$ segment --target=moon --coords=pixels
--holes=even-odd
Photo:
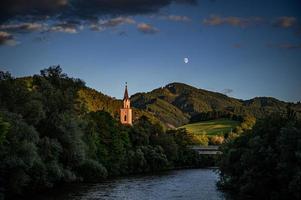
[[[186,64],[190,61],[189,60],[186,56],[184,59],[184,63]]]

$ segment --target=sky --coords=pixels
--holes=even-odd
[[[229,96],[241,99],[248,99],[259,96],[270,96],[286,101],[301,101],[301,0],[154,0],[92,0],[88,1],[80,0],[29,0],[25,2],[18,0],[11,0],[1,3],[0,10],[0,70],[9,72],[16,77],[38,74],[40,70],[55,65],[60,65],[68,75],[85,81],[86,85],[110,96],[122,99],[125,82],[128,83],[129,93],[146,92],[173,82],[180,82],[204,89],[223,93]],[[188,58],[189,62],[185,63],[183,58]]]

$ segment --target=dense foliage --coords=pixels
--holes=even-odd
[[[195,142],[189,133],[182,129],[165,132],[161,125],[155,123],[147,117],[141,117],[137,119],[132,127],[122,126],[110,113],[103,111],[97,111],[97,105],[105,110],[115,112],[118,104],[111,103],[115,105],[112,109],[104,103],[92,92],[81,92],[87,90],[83,81],[71,78],[64,74],[59,66],[42,70],[40,74],[27,79],[15,79],[8,73],[0,72],[0,200],[4,194],[10,197],[54,187],[62,183],[78,181],[98,181],[110,176],[147,172],[169,169],[174,167],[189,166],[200,166],[207,163],[207,158],[202,159],[197,153],[187,147]],[[97,102],[91,102],[91,95],[96,96]],[[89,100],[86,104],[82,99]]]
[[[206,112],[202,112],[195,115],[190,118],[190,123],[213,120],[224,118],[242,122],[243,121],[243,117],[241,115],[237,115],[230,111],[224,110],[225,111],[214,110],[212,111]]]
[[[273,115],[263,120],[258,121],[253,129],[242,134],[242,136],[228,142],[222,149],[223,155],[219,164],[221,175],[219,186],[222,188],[230,191],[240,198],[261,199],[301,199],[301,121],[296,118],[296,113],[289,109],[286,116],[280,115]]]

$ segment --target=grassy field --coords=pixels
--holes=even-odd
[[[237,121],[235,121],[227,119],[217,119],[219,120],[215,120],[200,122],[194,123],[185,125],[179,128],[185,128],[190,132],[197,135],[198,134],[205,134],[210,136],[217,135],[222,135],[226,133],[228,133],[236,127],[240,123]]]

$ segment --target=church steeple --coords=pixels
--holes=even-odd
[[[123,108],[120,109],[120,122],[125,125],[132,125],[132,109],[130,107],[130,99],[128,94],[127,83],[126,81],[124,96],[123,101]]]
[[[129,99],[127,86],[127,82],[126,81],[125,89],[124,96],[123,100],[128,99]]]

